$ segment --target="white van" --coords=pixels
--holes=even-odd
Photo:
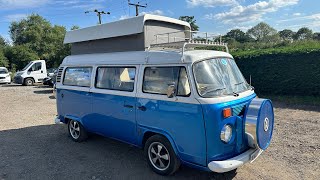
[[[9,72],[8,72],[7,68],[3,67],[0,67],[0,83],[11,83],[11,77]]]
[[[14,81],[15,83],[24,85],[29,86],[33,85],[34,83],[38,83],[42,82],[43,79],[47,77],[47,73],[46,64],[45,60],[34,60],[36,61],[32,61],[27,65],[20,71],[19,71],[15,74]]]

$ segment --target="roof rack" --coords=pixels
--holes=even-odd
[[[178,31],[176,32],[167,33],[161,34],[157,34],[155,35],[156,39],[156,43],[149,46],[148,50],[154,49],[159,50],[172,50],[181,51],[183,56],[185,51],[192,50],[194,50],[194,48],[201,47],[224,47],[227,53],[229,53],[229,49],[228,48],[227,43],[222,43],[221,35],[217,35],[212,33],[205,32],[191,31]],[[184,32],[188,38],[175,37],[173,34],[182,33],[180,32]],[[215,42],[218,38],[220,42]],[[198,36],[200,35],[198,34],[202,34],[205,36]],[[196,34],[197,35],[199,35],[195,38],[194,38]],[[158,42],[160,41],[161,43]]]

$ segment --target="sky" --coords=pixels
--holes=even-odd
[[[290,29],[296,31],[302,27],[307,27],[316,32],[320,32],[320,2],[317,0],[139,0],[131,0],[132,3],[140,2],[141,6],[147,4],[147,8],[141,8],[139,12],[167,16],[177,18],[180,16],[194,16],[201,31],[210,32],[217,34],[224,34],[232,29],[240,29],[244,31],[254,26],[260,22],[265,22],[269,24],[277,30]],[[98,21],[97,15],[92,12],[85,14],[84,11],[93,11],[94,9],[103,10],[112,14],[102,16],[103,23],[111,22],[130,17],[135,16],[135,7],[128,7],[128,0],[0,0],[0,35],[9,40],[11,39],[8,32],[11,21],[18,21],[33,13],[37,13],[47,19],[53,24],[61,25],[69,29],[74,25],[80,26],[81,28],[96,25]]]

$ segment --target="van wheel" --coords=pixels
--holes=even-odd
[[[24,85],[27,86],[32,86],[34,84],[34,80],[31,78],[26,78],[24,81]]]
[[[170,142],[164,137],[159,135],[154,135],[147,140],[144,150],[148,163],[152,170],[158,174],[163,175],[170,175],[176,172],[180,166],[180,162],[175,153],[172,147]]]
[[[82,142],[86,140],[88,136],[87,137],[87,133],[83,126],[78,121],[70,120],[68,123],[68,131],[70,136],[73,141],[78,142]]]

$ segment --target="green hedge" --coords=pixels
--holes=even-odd
[[[269,95],[279,95],[302,96],[320,96],[320,49],[306,49],[300,48],[293,51],[291,47],[290,50],[286,49],[271,49],[260,51],[260,53],[250,51],[248,52],[233,53],[237,63],[243,74],[248,81],[250,76],[252,77],[252,84],[255,88],[258,94]]]

